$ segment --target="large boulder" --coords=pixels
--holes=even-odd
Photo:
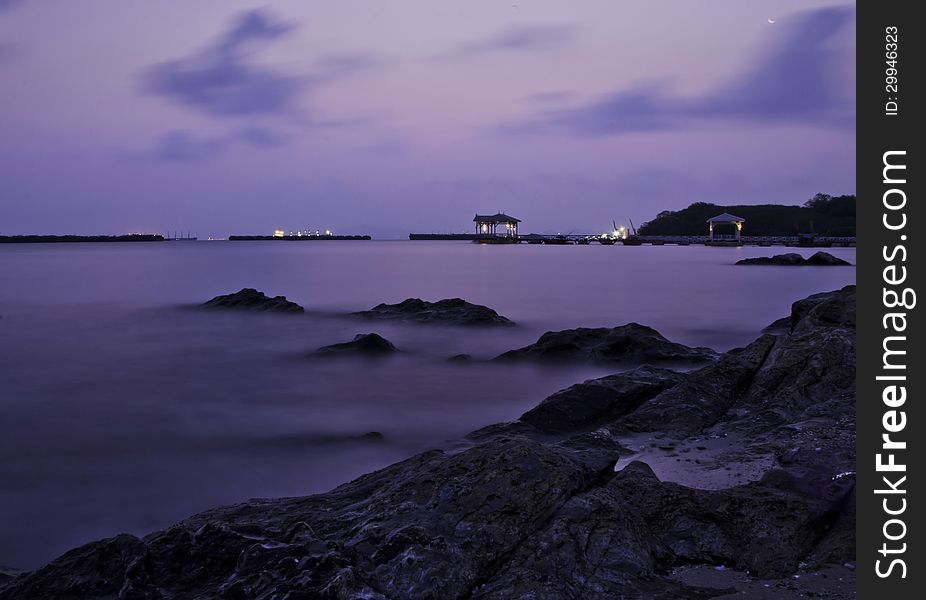
[[[354,354],[370,356],[388,355],[399,351],[390,341],[375,333],[369,333],[367,334],[357,334],[352,341],[334,344],[322,347],[318,349],[317,353],[323,355]]]
[[[817,266],[852,266],[849,262],[834,256],[829,253],[822,251],[818,251],[805,260],[808,265]]]
[[[434,302],[430,302],[415,298],[409,298],[397,304],[380,304],[370,310],[354,313],[354,315],[366,318],[410,321],[428,323],[441,323],[463,325],[511,325],[512,321],[486,306],[471,303],[459,298],[445,299]]]
[[[777,255],[770,257],[761,257],[742,259],[734,263],[737,265],[766,265],[789,266],[851,266],[851,263],[823,251],[818,251],[810,257],[806,259],[801,255],[797,253],[788,253]]]
[[[637,431],[668,431],[693,434],[721,423],[726,427],[763,430],[822,416],[832,422],[845,417],[854,417],[855,377],[855,286],[848,286],[840,290],[815,295],[793,304],[789,330],[779,335],[763,335],[747,347],[728,352],[715,363],[689,374],[677,385],[659,394],[626,417],[621,423]]]
[[[718,356],[712,349],[701,347],[690,347],[670,341],[654,329],[635,323],[611,328],[579,328],[545,333],[533,344],[503,353],[495,360],[534,360],[583,361],[637,364],[688,364],[705,363],[713,360]]]
[[[265,312],[294,313],[304,313],[304,308],[296,303],[289,301],[283,296],[268,297],[264,293],[252,288],[244,288],[239,291],[231,294],[217,296],[201,305],[203,308],[220,309],[235,309]]]
[[[596,429],[632,412],[645,402],[680,382],[683,376],[674,371],[646,366],[628,372],[586,381],[555,393],[521,416],[520,421],[527,423],[541,431],[552,433],[578,432]]]

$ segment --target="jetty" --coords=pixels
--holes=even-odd
[[[493,215],[475,215],[474,220],[476,233],[411,233],[408,238],[413,241],[466,241],[487,244],[589,245],[593,244],[634,246],[647,245],[670,245],[685,246],[696,245],[725,247],[732,246],[847,247],[856,247],[856,236],[829,236],[810,233],[790,235],[768,236],[749,236],[743,234],[746,219],[727,213],[723,213],[707,220],[707,235],[638,235],[631,223],[631,232],[616,225],[613,232],[605,234],[578,233],[556,234],[518,233],[521,220],[500,212]]]
[[[651,245],[667,245],[688,246],[692,245],[715,246],[779,246],[802,247],[856,247],[856,237],[806,236],[799,235],[789,236],[742,236],[739,240],[716,235],[712,239],[708,236],[630,236],[623,238],[590,234],[571,234],[565,235],[543,234],[527,234],[515,236],[496,236],[481,234],[414,234],[409,234],[409,239],[415,241],[468,241],[489,244],[517,244],[521,243],[551,245],[624,245],[628,246]]]

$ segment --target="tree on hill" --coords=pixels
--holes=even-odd
[[[651,221],[644,223],[639,229],[639,235],[705,235],[707,230],[706,220],[725,212],[745,218],[744,235],[782,236],[809,233],[831,236],[856,236],[856,196],[850,195],[833,197],[825,194],[817,194],[802,205],[719,205],[703,202],[696,202],[684,209],[676,211],[662,211]]]

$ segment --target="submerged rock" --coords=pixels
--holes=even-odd
[[[126,534],[79,547],[37,571],[19,576],[0,588],[0,600],[75,597],[90,599],[223,598],[510,599],[710,598],[728,593],[730,589],[685,583],[670,575],[675,566],[724,566],[761,578],[781,578],[854,561],[855,288],[851,286],[794,303],[790,328],[723,355],[715,362],[691,374],[644,368],[579,384],[550,397],[515,423],[484,428],[468,437],[472,446],[458,452],[428,451],[320,495],[250,502],[211,510],[141,539]],[[652,452],[678,452],[715,439],[731,445],[720,466],[736,470],[761,455],[772,465],[753,481],[720,489],[698,489],[660,479],[649,464],[623,459],[633,452],[620,444],[620,431],[655,432]]]
[[[464,325],[509,325],[513,322],[486,306],[470,303],[460,298],[446,299],[435,302],[429,302],[416,298],[409,298],[397,304],[380,304],[370,310],[354,313],[357,316],[374,319],[400,320],[433,323],[444,323]]]
[[[611,328],[581,328],[545,333],[533,344],[503,353],[495,360],[518,360],[523,359],[615,362],[641,364],[668,363],[682,364],[703,363],[716,359],[717,355],[712,349],[701,347],[690,347],[670,341],[654,329],[635,323]]]
[[[318,349],[317,354],[345,354],[382,355],[395,353],[399,351],[390,341],[375,333],[370,333],[366,334],[357,334],[352,341],[325,346]]]
[[[232,294],[217,296],[201,305],[205,308],[236,309],[269,312],[291,313],[304,312],[304,308],[296,303],[289,301],[283,296],[269,297],[254,288],[245,288]]]
[[[767,257],[760,257],[743,259],[736,262],[735,265],[768,265],[791,266],[851,266],[851,263],[822,251],[818,251],[810,257],[806,259],[801,255],[797,253],[789,253]]]

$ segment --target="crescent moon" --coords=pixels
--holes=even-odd
[[[769,24],[773,24],[776,22],[774,18],[768,17],[767,20]]]

